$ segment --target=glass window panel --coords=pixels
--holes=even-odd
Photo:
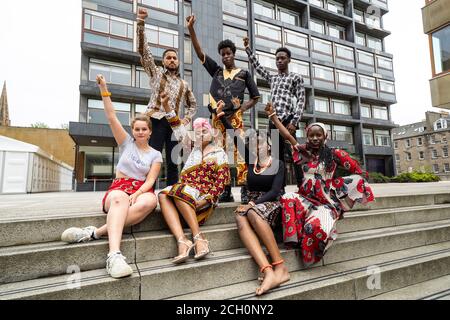
[[[325,25],[323,21],[315,20],[311,19],[310,24],[310,29],[314,31],[323,34],[325,34]]]
[[[374,64],[374,55],[366,52],[360,51],[358,49],[358,60],[359,62],[373,66]]]
[[[351,106],[350,102],[344,101],[334,100],[332,101],[334,113],[339,114],[347,115],[351,115]]]
[[[343,58],[354,61],[354,53],[352,48],[347,47],[339,45],[336,44],[336,56],[342,58]]]
[[[394,83],[385,81],[379,80],[380,87],[380,91],[387,92],[393,94],[395,93],[395,90]]]
[[[313,51],[314,50],[318,51],[331,55],[332,53],[332,43],[327,41],[320,40],[316,38],[312,38]]]
[[[316,66],[314,66],[314,74],[316,78],[323,79],[330,81],[334,81],[334,76],[333,69],[324,67]]]
[[[329,100],[326,98],[315,98],[315,110],[321,112],[325,112],[329,113]]]
[[[93,30],[105,33],[109,33],[109,20],[106,18],[95,16],[93,16],[92,19],[92,30]]]
[[[338,79],[338,83],[344,84],[352,86],[355,86],[356,84],[355,74],[353,73],[344,72],[339,70],[337,70]]]
[[[450,25],[442,29],[433,33],[432,36],[432,45],[434,58],[435,70],[436,74],[445,72],[450,70]]]
[[[372,90],[376,90],[376,83],[374,78],[372,78],[360,76],[360,84],[361,88],[371,89]]]
[[[388,120],[388,112],[387,107],[377,107],[373,106],[373,117],[377,119],[379,119]]]
[[[111,23],[111,34],[112,34],[123,37],[127,37],[128,27],[127,29],[127,24],[126,24],[122,22],[112,20]]]
[[[268,18],[275,19],[275,11],[274,6],[266,3],[264,4],[256,2],[254,2],[254,10],[255,14],[256,14],[268,17]]]
[[[361,108],[361,115],[362,117],[371,118],[371,110],[370,105],[363,105],[362,103]]]

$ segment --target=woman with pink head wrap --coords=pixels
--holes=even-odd
[[[173,260],[174,264],[182,263],[188,259],[191,251],[195,250],[195,260],[205,258],[210,252],[209,242],[200,231],[200,227],[211,215],[218,202],[218,198],[230,180],[230,173],[227,156],[223,149],[213,143],[214,138],[211,125],[207,119],[199,118],[193,122],[195,137],[194,147],[187,160],[181,172],[179,181],[175,184],[167,187],[160,192],[159,199],[162,212],[168,226],[178,242],[178,255]],[[184,219],[193,233],[193,241],[186,238],[180,220],[180,214]]]
[[[287,193],[281,198],[284,242],[287,246],[299,248],[305,266],[310,266],[320,261],[332,243],[337,237],[336,224],[338,220],[343,218],[345,212],[351,209],[356,202],[363,204],[374,201],[374,195],[366,179],[368,175],[362,169],[357,161],[352,159],[346,151],[340,149],[328,147],[326,143],[328,138],[328,131],[324,123],[311,123],[306,129],[307,140],[305,144],[300,144],[290,135],[272,110],[272,106],[268,104],[266,111],[282,136],[290,142],[295,150],[293,156],[295,165],[299,167],[303,173],[303,179],[298,181],[299,189],[297,193]],[[344,177],[335,176],[336,170],[340,166],[352,174]]]

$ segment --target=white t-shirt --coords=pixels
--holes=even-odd
[[[127,176],[136,180],[145,181],[151,167],[154,162],[158,163],[163,163],[161,152],[158,151],[152,148],[150,151],[144,152],[140,151],[137,146],[134,140],[131,136],[127,134],[127,137],[123,143],[119,147],[120,156],[119,161],[117,166],[117,170],[118,170]]]

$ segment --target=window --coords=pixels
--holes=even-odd
[[[257,87],[260,93],[261,97],[260,103],[262,103],[264,105],[272,101],[271,98],[271,93],[270,89],[266,88]]]
[[[185,80],[188,84],[190,89],[193,90],[193,80],[192,71],[186,70],[184,72],[184,78]]]
[[[346,72],[341,70],[336,70],[338,81],[339,84],[341,84],[349,86],[356,86],[356,81],[355,74],[350,72]]]
[[[377,119],[388,120],[388,111],[387,107],[379,106],[373,106],[373,118]]]
[[[371,129],[363,129],[363,144],[366,145],[372,146],[374,145],[373,136],[373,130]]]
[[[274,5],[267,3],[254,2],[254,13],[260,15],[273,19],[275,19],[275,10]]]
[[[411,161],[412,160],[412,156],[411,153],[407,152],[406,155],[406,159],[407,161]]]
[[[183,4],[184,16],[185,18],[192,15],[192,4],[190,2],[184,1],[183,0]],[[187,27],[187,23],[186,19],[184,19],[184,26]]]
[[[237,48],[236,56],[237,55],[238,56],[247,57],[243,43],[243,39],[248,36],[247,35],[247,31],[240,29],[224,25],[223,28],[223,39],[228,39],[232,40],[235,44]]]
[[[448,156],[449,158],[448,147],[444,147],[443,150],[443,157],[447,158]]]
[[[147,6],[165,11],[172,12],[170,13],[178,14],[178,1],[176,0],[139,0],[139,2]]]
[[[425,152],[421,151],[419,153],[419,160],[424,160],[425,158],[424,153]]]
[[[390,147],[391,145],[391,138],[390,134],[388,130],[375,130],[374,135],[375,133],[375,138],[376,146],[383,146]]]
[[[338,2],[330,0],[328,0],[327,3],[327,9],[335,13],[344,14],[344,5]]]
[[[285,46],[289,48],[293,53],[303,55],[308,55],[308,52],[303,50],[308,48],[308,39],[307,35],[284,29],[284,42]]]
[[[434,173],[439,173],[439,165],[437,164],[433,164],[433,169]]]
[[[448,129],[447,128],[447,119],[441,119],[443,118],[439,119],[434,123],[434,130]]]
[[[354,9],[354,19],[359,22],[362,23],[364,23],[364,16],[363,12],[356,9]]]
[[[405,141],[406,145],[407,148],[411,147],[411,141],[412,140],[408,139]]]
[[[392,71],[393,69],[393,64],[392,59],[386,58],[385,57],[377,56],[376,58],[377,60],[377,64],[378,68],[387,70]]]
[[[423,141],[422,137],[418,137],[417,140],[417,144],[418,146],[422,146],[423,145]]]
[[[395,141],[394,144],[394,149],[398,149],[398,141]]]
[[[383,80],[379,80],[380,90],[380,92],[383,92],[391,94],[395,94],[395,90],[394,83],[392,82],[387,81]]]
[[[370,36],[367,36],[367,46],[373,49],[377,50],[382,51],[382,40],[377,38],[374,38]]]
[[[434,159],[438,157],[438,153],[436,149],[433,149],[432,152],[432,158]]]
[[[84,19],[84,41],[89,43],[131,51],[133,50],[134,25],[132,21],[104,14],[89,10],[85,10]]]
[[[361,104],[361,116],[367,118],[371,118],[371,110],[370,105],[365,104]]]
[[[146,113],[148,107],[147,105],[137,104],[135,106],[135,115],[139,114],[140,113]]]
[[[157,56],[161,57],[164,51],[168,48],[174,48],[178,49],[179,45],[178,41],[178,31],[161,27],[150,25],[146,25],[146,33],[148,40],[152,47],[156,47],[154,54]]]
[[[333,37],[344,40],[346,39],[346,30],[344,27],[337,25],[332,24],[328,24],[328,34]]]
[[[366,46],[366,39],[364,34],[356,32],[356,38],[355,40],[356,44],[363,46]]]
[[[274,55],[272,55],[258,51],[256,51],[256,54],[259,61],[261,65],[268,69],[276,70],[276,60]]]
[[[366,24],[371,27],[377,28],[381,28],[381,21],[380,17],[375,14],[366,14],[365,17]]]
[[[333,125],[332,130],[333,128],[333,140],[340,141],[344,141],[350,144],[353,144],[353,129],[354,128],[345,126]]]
[[[133,10],[133,0],[95,0],[91,2],[94,2],[100,4],[107,7],[112,8],[118,9],[123,11],[132,12]]]
[[[222,0],[223,11],[224,13],[223,20],[245,26],[247,26],[247,4],[245,0]]]
[[[324,6],[323,0],[310,0],[309,2],[312,4],[323,8]]]
[[[136,70],[136,87],[146,89],[150,89],[149,78],[149,77],[142,67],[137,67]]]
[[[400,161],[400,155],[399,154],[395,154],[395,159],[396,161]]]
[[[364,76],[359,76],[360,80],[360,86],[361,88],[371,90],[376,91],[376,85],[375,78],[368,77]]]
[[[374,58],[373,54],[370,54],[370,53],[358,50],[357,53],[358,58],[358,62],[364,64],[371,66],[374,66]]]
[[[436,143],[435,136],[436,135],[432,135],[429,137],[430,141],[431,144],[435,144]]]
[[[315,38],[311,38],[312,43],[312,47],[313,51],[320,52],[318,53],[323,53],[328,55],[332,55],[332,44],[331,42]]]
[[[313,68],[314,72],[314,76],[315,78],[323,81],[334,82],[334,73],[332,68],[323,67],[323,66],[314,65]]]
[[[271,49],[275,42],[276,45],[281,44],[282,39],[281,32],[281,28],[279,27],[264,23],[259,21],[255,21],[255,35],[257,38],[257,43],[268,47]]]
[[[332,99],[333,111],[334,113],[339,114],[347,115],[351,115],[351,104],[349,101],[333,100]]]
[[[445,163],[444,166],[445,173],[446,172],[450,172],[450,164],[449,163]]]
[[[109,123],[106,117],[102,100],[96,100],[88,99],[88,123],[107,124]],[[112,102],[116,112],[116,114],[121,124],[126,126],[130,126],[130,115],[131,105],[127,103]]]
[[[448,25],[442,29],[435,32],[431,35],[432,39],[432,48],[434,60],[434,73],[437,74],[445,72],[450,71],[450,25]]]
[[[303,77],[308,78],[310,77],[309,63],[297,60],[292,59],[290,65],[289,63],[289,68],[291,72],[297,73],[302,75]]]
[[[315,19],[311,19],[310,22],[310,29],[313,31],[323,34],[325,34],[325,22],[320,20]]]
[[[328,98],[322,98],[319,97],[315,98],[315,109],[316,111],[329,113],[330,112],[329,107],[329,102]]]
[[[300,25],[300,18],[298,14],[294,12],[283,8],[279,8],[278,11],[278,19],[283,22],[286,23],[298,26]]]
[[[348,47],[337,44],[335,44],[336,52],[336,57],[337,57],[351,61],[354,61],[354,53],[353,49]]]
[[[90,59],[89,68],[89,81],[96,81],[96,76],[99,74],[103,74],[107,83],[109,83],[126,86],[131,86],[131,66],[129,65],[122,64],[105,61],[102,60]]]
[[[184,41],[184,63],[188,64],[192,64],[192,43],[190,38],[185,38]]]
[[[302,122],[299,122],[298,127],[299,125],[299,129],[296,132],[296,137],[299,138],[306,138],[306,123]]]

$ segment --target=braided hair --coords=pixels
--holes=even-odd
[[[324,164],[326,171],[330,171],[333,169],[334,157],[334,149],[329,147],[324,143],[320,148],[319,151],[319,162]]]

